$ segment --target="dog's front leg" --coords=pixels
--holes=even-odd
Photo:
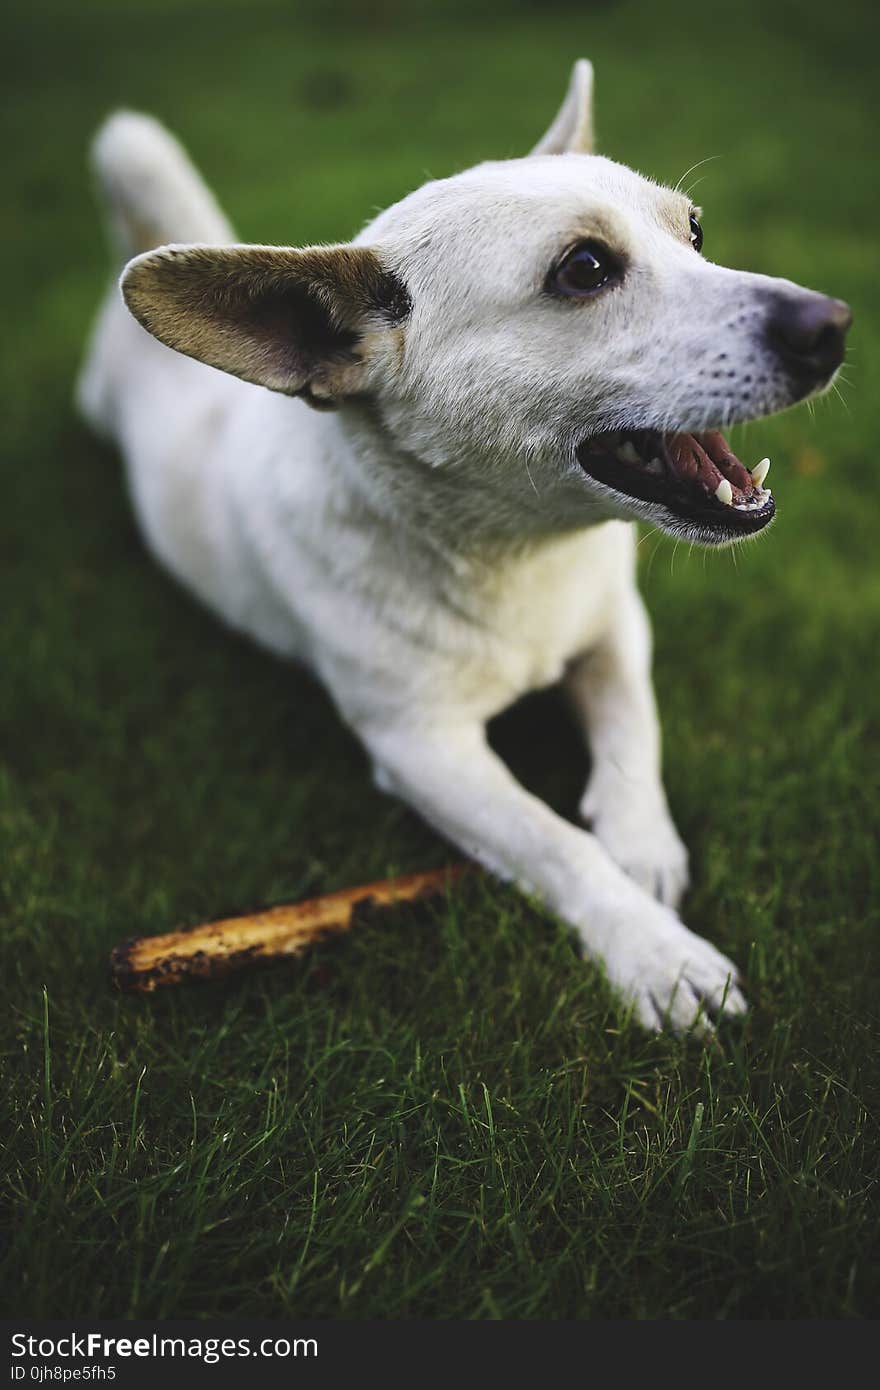
[[[610,981],[633,1005],[640,1021],[656,1029],[665,1021],[682,1028],[691,1024],[703,1003],[709,1012],[740,1013],[746,1005],[735,985],[736,968],[710,944],[689,931],[672,912],[645,893],[612,862],[594,836],[566,822],[526,791],[489,748],[481,725],[444,720],[432,711],[416,724],[363,728],[359,730],[374,760],[378,785],[403,797],[449,839],[498,876],[518,883],[575,928],[587,952],[603,962]]]
[[[593,767],[580,808],[581,815],[616,862],[646,890],[675,908],[688,882],[688,856],[670,815],[660,773],[660,731],[650,672],[651,643],[649,623],[640,597],[634,589],[619,600],[613,624],[597,646],[568,668],[565,684],[590,745]]]

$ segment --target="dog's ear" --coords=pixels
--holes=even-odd
[[[568,153],[593,153],[593,67],[587,59],[579,59],[574,64],[566,97],[554,121],[538,144],[530,151],[534,155],[561,154]]]
[[[287,394],[302,395],[313,405],[329,405],[364,388],[367,371],[365,360],[371,337],[399,325],[406,317],[410,302],[404,285],[370,249],[349,245],[299,249],[261,246],[186,246],[165,246],[135,258],[124,270],[120,286],[127,306],[142,325],[160,341],[182,353],[241,378]]]

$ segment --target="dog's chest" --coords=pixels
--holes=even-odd
[[[570,660],[596,643],[612,624],[621,588],[631,583],[634,529],[627,523],[609,523],[554,541],[493,566],[469,596],[468,602],[488,640],[488,655],[497,679],[510,687],[511,695],[557,682]]]

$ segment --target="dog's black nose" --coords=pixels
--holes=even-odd
[[[805,293],[801,295],[777,298],[767,324],[768,339],[787,363],[802,375],[820,380],[830,375],[842,362],[845,349],[845,335],[852,321],[852,312],[845,302],[819,294]]]

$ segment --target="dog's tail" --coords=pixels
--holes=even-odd
[[[147,115],[121,110],[111,115],[98,131],[91,147],[91,164],[105,211],[118,266],[148,249],[171,242],[227,243],[235,239],[232,227],[179,143],[160,123]],[[91,425],[102,433],[114,433],[114,385],[129,343],[138,343],[140,331],[125,309],[115,282],[98,318],[76,392],[77,405]]]
[[[223,243],[233,240],[233,231],[221,209],[179,143],[159,122],[147,115],[121,110],[110,116],[94,137],[90,160],[107,210],[115,247],[125,261],[156,246],[168,243],[198,242]]]

